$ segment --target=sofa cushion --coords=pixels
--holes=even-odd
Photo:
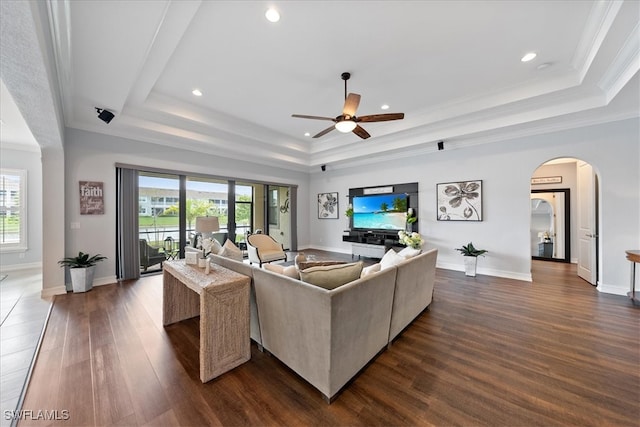
[[[299,279],[300,277],[298,270],[295,266],[285,266],[266,263],[263,264],[263,268],[269,271],[289,277],[295,279]]]
[[[374,264],[363,268],[361,274],[361,278],[374,273],[381,271],[381,265],[380,263],[376,263]]]
[[[330,290],[352,281],[357,280],[360,276],[363,266],[362,262],[342,264],[335,265],[311,267],[300,271],[300,279],[305,282]]]
[[[399,252],[398,251],[398,255],[406,259],[408,259],[414,257],[418,255],[422,252],[421,249],[415,249],[408,246],[404,248]]]
[[[380,262],[381,266],[381,271],[394,266],[405,260],[405,258],[399,255],[393,249],[389,249],[382,258]]]
[[[268,249],[260,249],[259,252],[260,260],[263,262],[268,262],[286,259],[285,253],[280,249],[276,249],[272,250]]]
[[[244,260],[243,259],[243,255],[241,250],[232,242],[228,238],[222,247],[222,248],[218,254],[219,255],[240,261]]]

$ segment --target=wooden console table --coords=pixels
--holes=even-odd
[[[636,275],[636,263],[640,263],[640,250],[626,250],[627,259],[632,262],[631,269],[630,290],[627,294],[631,299],[634,304],[640,304],[640,295],[638,295],[635,289]]]
[[[213,263],[209,274],[205,274],[204,269],[186,264],[184,260],[164,261],[163,284],[163,325],[168,325],[183,320],[200,316],[200,349],[199,353],[200,371],[200,379],[204,383],[250,360],[250,311],[249,306],[250,278]]]

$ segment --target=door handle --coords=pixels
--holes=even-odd
[[[597,234],[586,234],[586,237],[595,238],[599,237],[598,236]]]

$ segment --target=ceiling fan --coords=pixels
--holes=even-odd
[[[318,138],[328,133],[334,129],[344,133],[352,132],[363,139],[369,138],[370,134],[357,123],[364,122],[378,122],[404,119],[404,113],[392,113],[368,115],[359,117],[355,115],[361,98],[360,94],[350,93],[347,94],[347,82],[351,75],[347,72],[343,72],[341,77],[345,85],[345,101],[342,114],[334,118],[328,117],[316,116],[293,114],[292,117],[310,119],[333,121],[333,125],[313,136],[313,138]]]

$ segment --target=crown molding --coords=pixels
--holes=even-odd
[[[11,150],[28,152],[41,153],[41,150],[39,146],[30,145],[26,144],[17,144],[4,141],[0,143],[0,150]]]
[[[597,84],[605,92],[607,103],[609,103],[628,82],[640,69],[640,22],[637,23],[610,66]]]
[[[578,73],[580,82],[583,81],[595,57],[612,25],[614,20],[623,4],[623,0],[599,0],[594,3],[586,25],[572,61],[572,66]]]

